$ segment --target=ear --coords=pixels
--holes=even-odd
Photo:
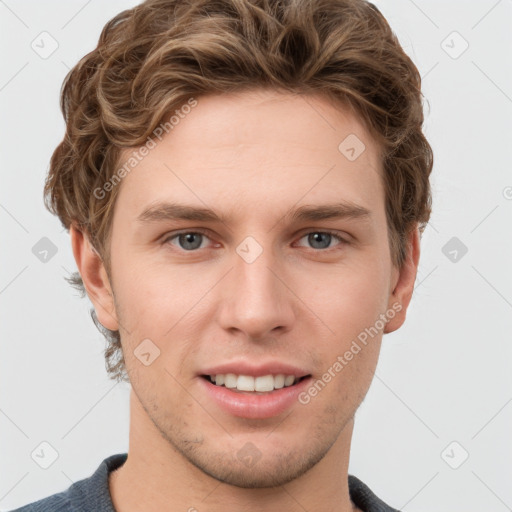
[[[420,235],[418,225],[409,233],[407,245],[407,255],[401,269],[394,267],[394,272],[391,291],[388,302],[388,310],[392,310],[396,312],[395,316],[388,321],[384,329],[383,333],[390,333],[400,328],[406,320],[406,312],[412,297],[417,273],[420,254]]]
[[[70,229],[71,244],[76,263],[87,293],[95,309],[98,320],[105,327],[113,331],[118,330],[119,326],[110,282],[102,260],[96,249],[92,246],[88,238],[82,232],[72,225]]]

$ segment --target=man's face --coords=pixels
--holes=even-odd
[[[199,97],[197,104],[123,180],[114,211],[111,244],[112,285],[125,359],[138,408],[166,441],[170,452],[176,450],[194,465],[219,480],[243,487],[278,486],[304,473],[325,456],[350,422],[369,387],[378,358],[383,323],[377,323],[379,329],[340,369],[335,365],[364,330],[372,328],[394,301],[391,296],[398,274],[391,261],[388,243],[382,170],[375,144],[356,118],[323,98],[259,91],[234,95]],[[268,371],[268,365],[281,362],[309,378],[299,383],[302,401],[292,387],[262,395],[239,393],[213,384],[203,377],[216,367],[233,363],[233,374],[279,374],[279,367]],[[368,216],[307,219],[293,218],[293,212],[301,206],[319,207],[343,203],[369,210]],[[211,209],[224,221],[180,220],[166,217],[168,203]],[[354,153],[339,144],[353,133],[366,147],[357,146]],[[322,379],[325,384],[310,394],[311,385]],[[331,380],[322,376],[331,368]]]

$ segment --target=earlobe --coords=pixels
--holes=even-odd
[[[396,269],[397,278],[395,277],[396,282],[394,287],[389,296],[388,305],[388,309],[397,312],[388,322],[384,329],[384,333],[390,333],[401,327],[405,321],[407,309],[411,300],[416,279],[419,261],[420,251],[420,233],[417,225],[409,234],[407,248],[407,256],[401,269]]]
[[[71,244],[76,263],[88,296],[93,304],[98,319],[103,326],[114,331],[119,329],[118,321],[110,282],[102,260],[100,256],[87,237],[84,233],[72,225],[70,229]]]

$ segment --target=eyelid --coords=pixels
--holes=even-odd
[[[185,229],[171,232],[165,234],[162,240],[162,244],[166,244],[171,240],[182,234],[193,233],[197,233],[202,234],[211,239],[211,235],[210,231],[200,228],[195,228],[191,229]],[[190,252],[198,252],[196,251],[187,251]]]
[[[313,233],[317,233],[328,234],[336,238],[342,244],[349,244],[348,236],[344,237],[341,233],[335,230],[325,229],[308,229],[300,233],[299,238],[300,239],[309,234]],[[327,251],[330,249],[326,249],[323,251]]]
[[[349,244],[349,236],[344,237],[341,233],[335,230],[316,228],[306,228],[300,231],[296,236],[300,240],[305,236],[312,233],[321,233],[328,234],[336,238],[340,242],[336,246],[326,249],[314,250],[316,249],[310,249],[316,252],[328,252],[336,249],[336,247]],[[202,228],[194,228],[190,229],[185,229],[171,232],[165,235],[161,244],[165,244],[167,243],[181,234],[194,233],[202,234],[211,239],[210,231]],[[196,251],[182,251],[192,253]]]

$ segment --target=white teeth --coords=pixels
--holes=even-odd
[[[243,391],[254,391],[255,385],[254,381],[255,379],[251,376],[239,375],[238,378],[236,386],[238,390]]]
[[[287,375],[281,374],[260,376],[256,377],[245,375],[238,375],[229,373],[227,374],[210,375],[210,380],[217,385],[226,387],[232,389],[237,389],[238,391],[257,392],[268,392],[285,387],[289,387],[295,383],[296,379],[294,375]]]
[[[224,379],[224,383],[225,387],[230,388],[236,388],[237,386],[237,376],[234,374],[225,374]]]
[[[273,391],[274,389],[274,377],[271,375],[268,375],[264,376],[260,376],[255,378],[255,390],[259,392],[264,392]]]
[[[288,386],[292,385],[295,379],[293,375],[287,375],[284,382],[284,386]]]
[[[283,388],[285,383],[285,377],[283,374],[279,374],[274,377],[274,388],[277,389]]]

